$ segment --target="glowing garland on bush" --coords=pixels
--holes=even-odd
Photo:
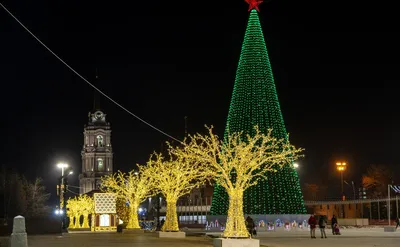
[[[239,62],[231,101],[229,111],[225,133],[225,137],[231,132],[243,132],[247,134],[254,135],[253,126],[257,124],[263,133],[267,133],[269,129],[272,129],[272,135],[277,138],[286,138],[287,133],[281,111],[272,71],[264,38],[257,12],[258,6],[262,1],[258,0],[246,0],[249,4],[250,15],[246,31]],[[244,211],[248,214],[302,214],[306,212],[297,172],[293,167],[291,162],[291,166],[285,166],[276,173],[267,172],[266,177],[262,179],[259,183],[248,190],[244,194]],[[226,215],[228,208],[228,194],[222,186],[216,185],[214,189],[211,211],[211,215]]]

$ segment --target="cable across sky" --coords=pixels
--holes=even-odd
[[[99,93],[105,97],[113,103],[143,123],[157,131],[170,138],[180,143],[181,143],[181,141],[165,132],[151,124],[146,121],[130,111],[109,96],[94,85],[81,75],[62,59],[46,45],[36,36],[15,16],[0,2],[0,6],[13,18],[34,38],[45,48],[61,62],[74,73],[83,80],[89,85],[93,88]]]

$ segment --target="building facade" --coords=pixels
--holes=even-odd
[[[312,205],[308,206],[308,209],[309,213],[313,213],[317,215],[324,215],[328,217],[328,219],[331,219],[334,214],[338,217],[350,219],[355,218],[363,218],[368,216],[363,214],[365,214],[365,210],[362,203],[337,204],[333,202],[330,203],[328,203],[317,205]]]
[[[95,190],[99,190],[102,176],[113,174],[113,154],[111,142],[111,127],[109,122],[107,122],[106,115],[102,111],[98,110],[93,113],[89,113],[88,123],[84,128],[84,142],[81,154],[82,156],[82,172],[79,177],[80,187],[80,194],[85,194]]]

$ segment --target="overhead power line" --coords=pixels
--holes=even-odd
[[[62,59],[46,45],[36,36],[15,16],[0,2],[0,6],[13,18],[34,38],[45,48],[61,62],[74,73],[83,80],[94,89],[113,103],[128,113],[148,126],[168,137],[180,143],[181,141],[165,132],[149,123],[143,119],[136,115],[120,104],[98,88],[91,83],[81,75]]]

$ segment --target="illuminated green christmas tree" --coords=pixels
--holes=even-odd
[[[262,2],[259,0],[246,0],[250,5],[250,15],[246,31],[239,62],[225,131],[225,136],[230,132],[241,132],[251,134],[257,124],[260,129],[266,133],[269,129],[273,128],[273,135],[277,138],[287,138],[287,133],[281,111],[265,41],[258,16],[258,5]],[[298,176],[298,175],[292,163],[274,173],[272,172],[267,174],[268,179],[264,180],[260,180],[258,184],[245,191],[244,200],[244,210],[245,214],[302,214],[306,213]],[[211,209],[211,215],[226,215],[229,201],[227,194],[221,186],[215,185]]]

